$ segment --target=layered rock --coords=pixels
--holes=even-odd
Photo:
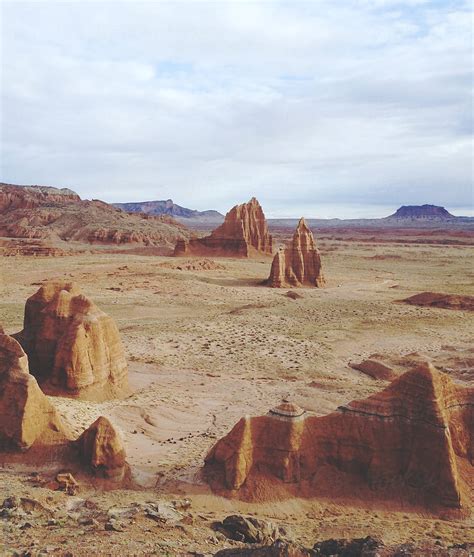
[[[203,238],[195,238],[188,240],[179,240],[176,245],[174,255],[179,256],[192,255],[207,256],[249,257],[260,254],[267,255],[272,254],[272,238],[268,231],[268,226],[262,209],[255,197],[247,203],[235,206],[226,214],[224,223],[214,230],[211,235]]]
[[[88,467],[94,474],[100,476],[118,481],[123,479],[126,469],[126,454],[120,437],[109,420],[104,417],[99,417],[75,442],[76,449],[78,450],[82,463]]]
[[[8,450],[12,449],[25,450],[37,442],[44,444],[50,444],[66,438],[68,434],[67,426],[62,422],[59,415],[39,387],[37,381],[29,372],[27,356],[18,342],[13,338],[0,332],[0,450]]]
[[[272,263],[270,275],[267,284],[273,287],[309,286],[316,287],[322,287],[325,283],[321,266],[321,258],[312,233],[303,218],[301,218],[296,229],[291,242],[285,249],[280,249],[275,255]]]
[[[26,301],[23,331],[15,335],[28,355],[31,372],[38,380],[42,388],[52,394],[63,394],[75,397],[102,400],[126,394],[128,387],[128,373],[125,355],[118,330],[113,320],[80,292],[79,288],[72,283],[50,282],[41,287],[36,293]]]
[[[173,248],[178,238],[190,238],[190,233],[186,228],[167,215],[153,216],[142,214],[128,214],[106,203],[96,200],[83,200],[72,190],[37,186],[19,186],[0,183],[0,236],[14,238],[49,240],[54,242],[71,241],[121,245],[132,244]]]
[[[350,493],[356,493],[356,486],[366,486],[381,496],[406,497],[426,504],[459,507],[469,495],[463,491],[463,485],[472,483],[474,458],[474,389],[456,386],[450,378],[434,369],[430,364],[425,363],[414,370],[406,372],[382,391],[364,400],[352,402],[333,413],[322,417],[307,416],[295,409],[291,412],[281,406],[266,416],[241,419],[231,432],[214,446],[206,457],[207,476],[211,484],[233,491],[246,490],[250,481],[255,491],[272,482],[288,486],[293,492],[314,496],[322,493],[328,496],[337,496],[339,487],[348,474],[351,478],[349,485]],[[328,474],[332,474],[330,482],[324,482]]]

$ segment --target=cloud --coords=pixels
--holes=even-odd
[[[472,160],[471,33],[468,3],[464,2],[369,0],[297,2],[187,2],[4,2],[1,7],[2,29],[1,180],[16,183],[37,183],[71,187],[86,197],[98,197],[111,201],[172,198],[178,203],[195,208],[226,208],[255,194],[262,200],[268,214],[300,214],[307,206],[314,214],[319,206],[331,206],[332,216],[344,216],[348,206],[383,206],[425,202],[465,208],[472,204]]]

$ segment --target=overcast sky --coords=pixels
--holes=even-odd
[[[192,208],[225,210],[256,195],[268,216],[321,217],[383,216],[402,204],[432,203],[446,206],[457,214],[473,214],[472,117],[472,40],[470,2],[458,0],[361,0],[263,1],[75,2],[1,2],[1,182],[71,187],[82,196],[114,202],[173,198],[176,203]]]

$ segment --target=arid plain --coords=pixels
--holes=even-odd
[[[9,335],[22,329],[24,302],[44,281],[54,279],[73,281],[117,322],[126,351],[132,392],[124,399],[99,403],[55,397],[51,399],[77,435],[101,414],[111,419],[124,438],[132,476],[129,489],[101,491],[88,479],[79,477],[80,491],[74,498],[48,489],[40,481],[54,470],[54,463],[31,466],[7,464],[0,471],[0,492],[35,499],[60,518],[48,522],[40,512],[27,528],[4,524],[2,548],[63,555],[109,554],[210,555],[232,543],[211,529],[212,523],[236,512],[284,526],[292,540],[308,547],[325,538],[377,536],[389,544],[410,542],[438,544],[474,543],[474,522],[471,509],[458,516],[448,513],[435,515],[401,501],[354,500],[352,493],[341,492],[339,498],[289,499],[250,503],[214,495],[202,478],[203,460],[210,448],[244,415],[261,415],[286,398],[315,415],[323,415],[352,400],[364,398],[387,385],[348,366],[372,356],[401,372],[423,355],[456,380],[471,384],[474,379],[473,312],[406,305],[398,301],[423,291],[472,295],[474,246],[468,242],[452,245],[450,232],[441,233],[436,244],[418,243],[413,236],[406,242],[366,240],[342,233],[321,235],[314,229],[322,260],[327,287],[293,289],[301,297],[289,298],[286,289],[269,288],[261,284],[268,276],[272,258],[242,259],[216,258],[204,265],[201,258],[177,258],[117,253],[105,249],[62,257],[3,257],[0,270],[0,321]],[[187,520],[174,526],[158,525],[148,518],[126,513],[135,503],[190,499]],[[79,510],[86,502],[99,518],[112,509],[123,513],[124,531],[105,531],[99,520],[78,522]]]

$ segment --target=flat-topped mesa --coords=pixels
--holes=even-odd
[[[256,255],[271,255],[273,244],[272,237],[268,231],[268,226],[262,209],[256,198],[252,198],[248,203],[234,206],[226,215],[224,223],[214,230],[209,236],[202,238],[195,238],[188,240],[178,240],[174,252],[175,256],[197,255],[202,256],[249,257]]]
[[[270,497],[276,493],[297,496],[359,497],[404,499],[431,507],[445,506],[458,508],[469,503],[469,490],[462,487],[472,481],[474,470],[474,389],[459,387],[448,377],[424,362],[419,368],[405,373],[380,392],[364,400],[352,402],[323,417],[308,416],[295,406],[284,403],[265,416],[242,418],[229,434],[216,443],[205,459],[206,476],[212,487],[234,496],[238,491],[246,499],[265,498],[265,492]]]
[[[121,438],[109,420],[101,415],[74,443],[74,444],[79,453],[82,463],[88,467],[94,475],[100,476],[117,481],[123,480],[126,469],[126,455]]]
[[[303,286],[320,287],[324,286],[325,282],[322,272],[320,253],[316,246],[313,234],[305,222],[304,218],[301,218],[298,224],[290,244],[285,248],[278,251],[275,255],[272,263],[270,275],[266,283],[272,287],[282,287],[286,288],[294,286]]]
[[[29,373],[27,356],[18,342],[10,336],[0,333],[0,450],[26,450],[36,443],[47,445],[66,440],[69,434],[67,426],[63,423],[59,415],[39,387],[35,378]]]
[[[83,295],[75,284],[62,282],[48,282],[26,301],[23,330],[15,336],[28,355],[31,372],[38,380],[43,390],[51,394],[57,394],[86,399],[101,400],[122,396],[128,392],[128,373],[125,355],[118,330],[113,319],[95,306],[95,304]]]

